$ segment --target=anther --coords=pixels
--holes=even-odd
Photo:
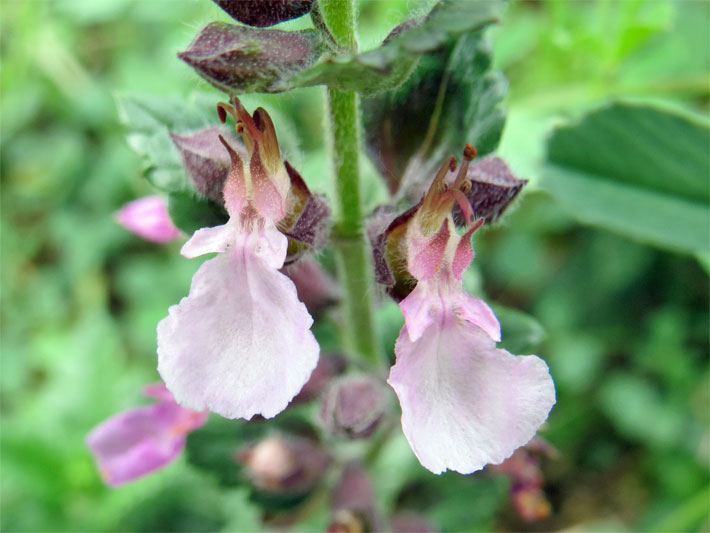
[[[463,155],[464,158],[469,160],[469,161],[474,159],[477,155],[477,151],[475,147],[471,144],[467,143],[464,148]]]

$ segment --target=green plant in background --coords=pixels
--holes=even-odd
[[[150,181],[168,194],[172,220],[187,233],[227,220],[217,198],[194,192],[186,154],[208,155],[188,133],[216,125],[216,93],[196,92],[178,62],[164,60],[189,40],[192,30],[166,24],[164,9],[112,1],[101,8],[63,2],[33,13],[13,6],[13,39],[2,39],[7,74],[3,78],[3,234],[3,378],[3,527],[10,530],[100,529],[252,531],[266,523],[322,531],[330,520],[370,522],[391,516],[393,528],[409,531],[423,518],[438,530],[520,529],[549,513],[544,530],[576,526],[600,529],[697,530],[707,523],[707,274],[687,254],[707,263],[707,118],[707,53],[685,54],[684,49],[702,50],[707,9],[700,3],[513,4],[500,17],[492,50],[482,41],[475,17],[440,18],[447,29],[419,46],[410,37],[376,49],[392,28],[408,18],[406,6],[391,1],[359,4],[361,53],[329,36],[315,46],[318,57],[288,70],[289,86],[342,82],[341,92],[358,83],[378,89],[362,96],[363,140],[375,165],[360,157],[360,216],[388,199],[388,189],[402,209],[418,201],[443,158],[473,141],[480,155],[493,151],[503,126],[505,81],[489,62],[504,70],[510,81],[507,124],[498,153],[532,183],[514,211],[477,238],[476,268],[463,277],[464,288],[493,298],[506,350],[544,353],[557,384],[558,402],[544,431],[559,453],[534,447],[514,460],[546,475],[523,476],[512,461],[502,477],[490,469],[472,476],[431,475],[420,467],[390,417],[373,416],[390,401],[377,382],[358,382],[353,394],[372,399],[367,417],[344,424],[335,406],[349,396],[341,377],[343,359],[329,355],[321,379],[331,381],[320,416],[312,388],[273,421],[243,423],[214,418],[187,437],[187,454],[169,469],[111,492],[101,487],[82,440],[88,429],[111,413],[136,403],[139,385],[154,380],[154,324],[185,294],[187,281],[198,265],[180,258],[173,244],[160,249],[131,240],[105,213],[150,190],[125,177],[135,173],[134,161],[118,141],[109,89],[117,89],[121,120],[127,125],[129,145],[143,155]],[[321,307],[339,296],[332,286],[321,295],[313,331],[324,353],[356,354],[391,354],[402,320],[398,307],[369,288],[365,242],[351,243],[343,220],[353,182],[333,187],[322,141],[320,91],[301,89],[287,95],[241,98],[248,110],[264,104],[274,119],[282,153],[307,180],[310,190],[327,193],[335,209],[337,246],[316,256],[325,271],[347,280],[344,307]],[[476,197],[468,197],[478,214],[492,220],[523,185],[511,179],[498,186],[490,216]],[[176,3],[175,21],[208,21],[220,16],[217,8]],[[41,43],[32,59],[46,75],[39,83],[24,83],[25,43]],[[347,482],[371,487],[376,505],[354,503]],[[274,465],[289,465],[294,454],[301,459],[296,483],[283,481]],[[325,478],[319,422],[325,415],[326,449],[338,450]],[[569,214],[583,222],[675,253],[671,254],[575,224]],[[476,166],[479,190],[502,170]],[[228,169],[227,151],[206,159],[222,173]],[[356,332],[372,330],[380,338],[348,333],[349,315],[360,322]],[[316,28],[328,27],[327,6],[313,17]],[[24,155],[40,139],[46,160]],[[309,35],[304,18],[282,26]],[[300,272],[308,280],[324,272],[313,263]],[[345,445],[342,436],[365,435],[374,427],[374,436]],[[363,456],[366,471],[341,464]],[[567,122],[547,138],[544,134],[561,116]],[[158,73],[145,66],[150,55],[163,66]],[[136,88],[159,96],[134,96]],[[415,12],[421,21],[432,5]],[[626,97],[610,106],[608,96]],[[351,141],[358,130],[341,132]]]

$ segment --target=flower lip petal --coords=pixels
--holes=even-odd
[[[235,232],[233,226],[228,223],[224,225],[199,229],[193,235],[181,248],[181,254],[187,258],[194,258],[208,253],[223,252],[228,248]]]
[[[455,304],[455,310],[460,317],[483,330],[494,342],[501,342],[501,329],[499,321],[490,307],[482,299],[474,297],[462,291]]]
[[[422,465],[436,474],[448,469],[467,474],[481,469],[488,463],[499,464],[511,455],[515,449],[527,443],[547,417],[555,401],[554,387],[547,365],[536,356],[516,356],[497,348],[491,339],[480,330],[449,319],[443,325],[438,323],[416,342],[412,342],[403,329],[396,343],[397,361],[390,374],[388,382],[394,388],[402,407],[402,425],[405,435]]]
[[[179,403],[195,410],[209,409],[227,418],[250,418],[257,413],[269,419],[283,410],[308,379],[317,362],[319,347],[310,329],[312,320],[304,305],[298,300],[293,282],[277,270],[283,263],[286,251],[286,238],[271,226],[255,233],[241,234],[230,251],[204,263],[194,276],[189,296],[170,309],[169,316],[158,324],[158,370]]]
[[[398,304],[404,316],[405,322],[405,327],[412,342],[416,342],[424,333],[429,326],[434,322],[432,315],[433,310],[426,288],[426,282],[418,283],[412,292]]]

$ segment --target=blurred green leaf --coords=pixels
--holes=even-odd
[[[662,533],[669,531],[700,531],[705,530],[706,526],[710,524],[710,519],[708,511],[708,502],[710,499],[710,486],[707,486],[692,497],[688,499],[674,509],[650,528],[650,531]]]
[[[261,522],[259,509],[249,501],[249,492],[245,489],[238,489],[223,493],[222,500],[224,503],[224,509],[223,513],[228,519],[222,530],[226,533],[242,531],[246,532],[257,531],[261,529]]]
[[[225,419],[217,416],[212,416],[204,426],[188,435],[186,447],[186,452],[189,463],[201,469],[211,472],[217,479],[221,485],[230,486],[239,485],[245,481],[242,476],[242,468],[236,459],[236,453],[241,446],[252,441],[263,433],[259,426],[250,426],[242,422]]]
[[[149,181],[161,191],[168,192],[191,190],[192,188],[182,164],[179,152],[170,137],[169,132],[181,134],[217,124],[216,99],[212,102],[210,110],[207,97],[195,95],[188,99],[183,99],[173,96],[154,96],[139,94],[117,94],[116,101],[120,120],[125,129],[129,146],[142,158],[144,171]]]
[[[653,445],[665,448],[675,445],[683,437],[684,421],[674,406],[668,403],[651,383],[638,376],[618,371],[608,376],[598,392],[598,398],[602,409],[620,433],[629,438]]]
[[[533,352],[545,336],[545,331],[541,324],[531,316],[521,311],[499,305],[494,304],[491,306],[501,325],[501,334],[502,340],[498,346],[507,350],[515,354],[527,354]]]
[[[418,512],[426,511],[426,515],[439,530],[447,532],[491,530],[497,513],[508,492],[509,482],[506,476],[498,475],[489,477],[479,474],[465,476],[452,472],[436,476],[420,468],[418,479],[404,487],[398,498],[398,508],[403,511],[412,510]]]
[[[710,190],[710,159],[707,151],[710,144],[710,129],[707,122],[657,107],[617,103],[588,114],[577,124],[557,129],[548,143],[548,155],[542,185],[548,191],[581,222],[601,227],[662,248],[688,253],[707,253],[710,242],[710,209],[708,205]]]
[[[184,191],[170,193],[168,205],[170,216],[175,225],[184,232],[189,235],[201,228],[221,225],[226,223],[228,219],[228,215],[224,207],[211,200],[199,197],[196,193]]]

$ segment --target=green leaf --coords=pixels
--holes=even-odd
[[[175,225],[189,235],[200,228],[224,224],[229,219],[222,205],[199,194],[192,179],[187,174],[179,151],[170,133],[186,134],[212,126],[217,122],[214,98],[196,93],[185,99],[134,94],[123,94],[116,97],[120,121],[126,129],[128,143],[142,159],[146,178],[159,190],[168,194],[170,215]]]
[[[605,108],[589,113],[578,124],[558,128],[549,140],[547,160],[541,185],[549,192],[582,223],[601,227],[658,247],[691,254],[707,255],[710,244],[710,209],[708,202],[710,191],[710,159],[707,151],[710,144],[710,129],[707,122],[659,107],[626,103],[615,103]]]
[[[499,346],[515,354],[527,354],[532,353],[539,344],[544,340],[545,334],[545,330],[539,322],[529,315],[521,311],[499,305],[491,305],[501,325],[501,336],[502,340]]]
[[[215,202],[199,196],[191,192],[185,191],[170,193],[168,205],[170,216],[175,226],[187,234],[190,235],[201,228],[208,227],[212,227],[225,224],[229,217],[224,207]]]
[[[404,82],[415,66],[419,58],[442,47],[455,40],[461,35],[481,29],[497,20],[501,4],[497,2],[473,2],[469,0],[441,0],[418,26],[403,30],[386,40],[380,47],[358,54],[322,58],[316,65],[302,71],[292,79],[293,86],[307,86],[323,84],[344,90],[353,90],[365,93],[371,93],[396,87]]]
[[[357,54],[339,54],[335,51],[328,52],[315,31],[288,32],[280,30],[265,30],[214,22],[202,29],[185,52],[178,55],[193,67],[203,78],[223,91],[240,93],[253,92],[280,92],[306,86],[325,85],[338,89],[372,93],[396,87],[403,83],[411,73],[420,57],[439,49],[466,33],[479,30],[496,21],[501,4],[497,1],[475,2],[468,0],[441,0],[418,26],[409,21],[398,27],[380,47]]]
[[[128,144],[142,158],[144,171],[148,180],[161,191],[168,192],[188,190],[192,188],[182,164],[179,152],[168,132],[185,133],[216,124],[215,103],[197,93],[188,99],[176,97],[156,96],[137,94],[117,94],[116,101],[120,121],[126,130]]]
[[[391,191],[397,190],[405,174],[410,185],[424,179],[428,180],[444,158],[452,154],[459,154],[467,142],[472,143],[481,156],[492,152],[497,146],[504,124],[505,116],[500,104],[507,88],[507,83],[500,72],[491,70],[491,51],[487,43],[482,40],[479,32],[471,32],[460,37],[441,50],[423,57],[412,76],[402,87],[363,100],[363,110],[368,151],[384,176],[388,179]]]
[[[646,379],[632,374],[617,371],[607,376],[598,394],[597,399],[602,410],[621,434],[631,439],[655,446],[670,448],[678,445],[683,438],[687,436],[684,432],[685,421],[674,406]]]

